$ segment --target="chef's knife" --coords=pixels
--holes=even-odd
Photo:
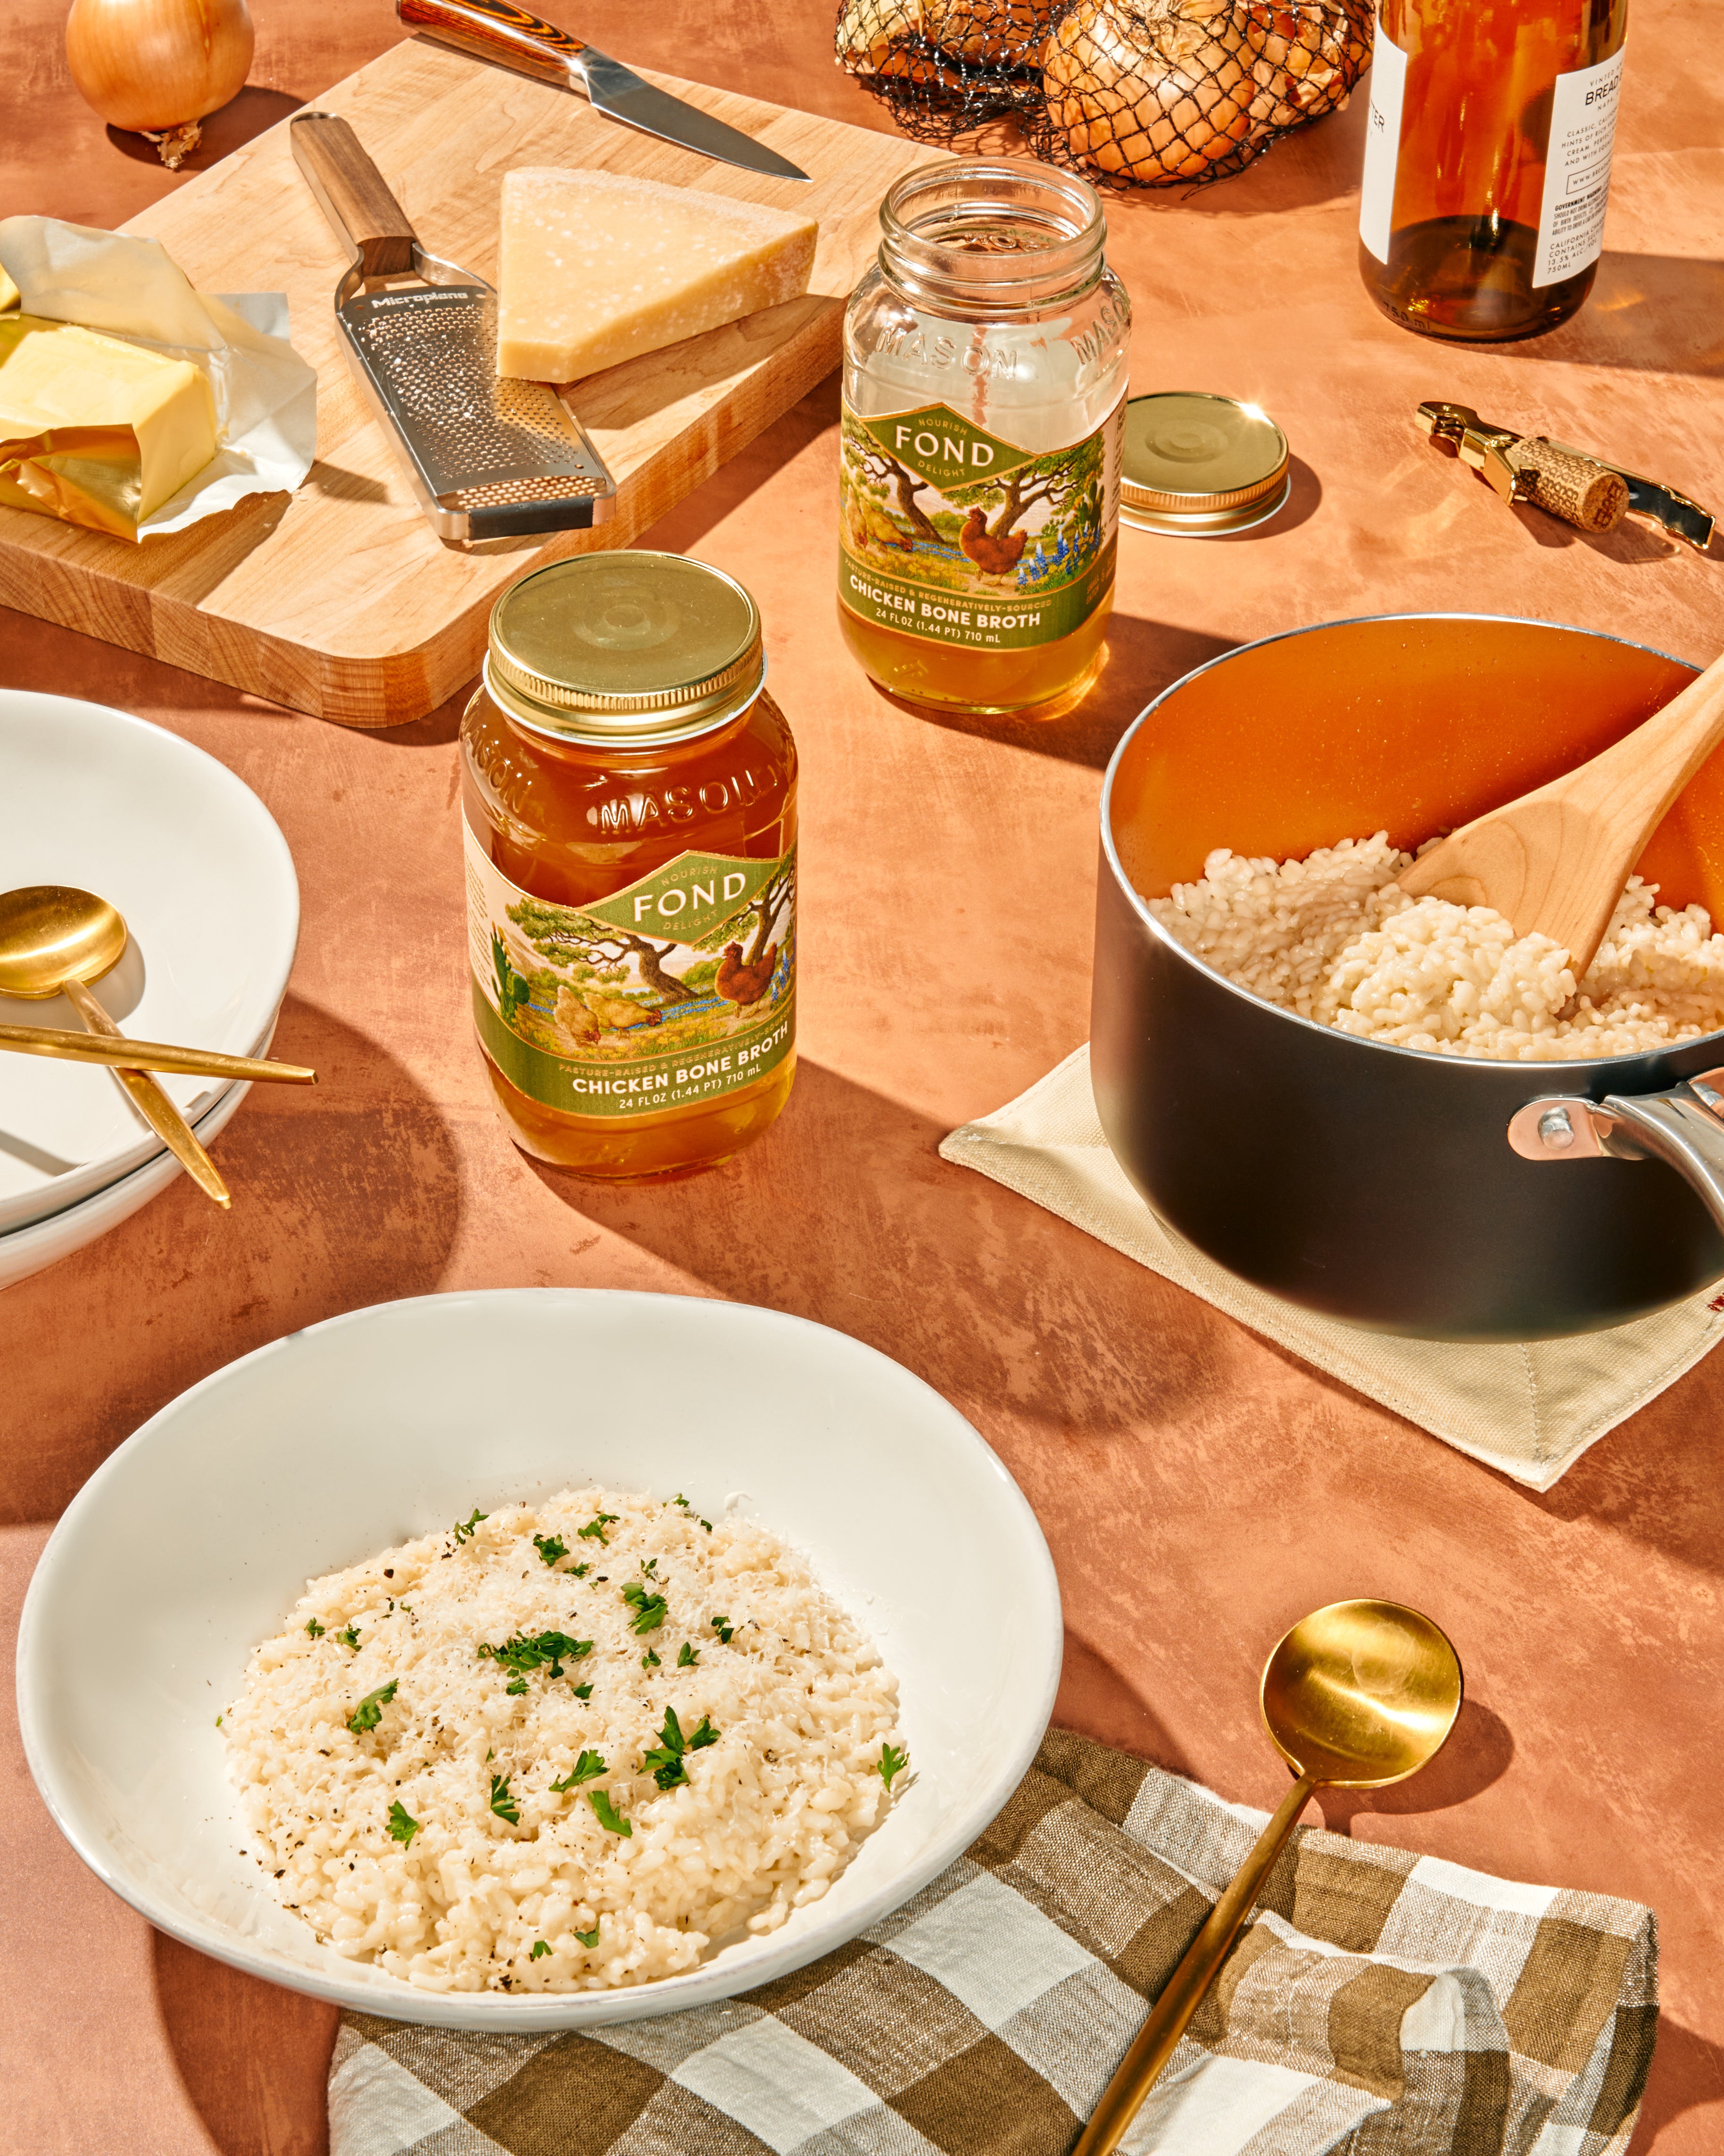
[[[581,88],[595,110],[613,119],[700,155],[767,176],[807,182],[810,176],[768,147],[642,80],[631,70],[575,37],[505,0],[396,0],[401,23],[464,52],[566,89]]]

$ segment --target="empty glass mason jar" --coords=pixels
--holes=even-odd
[[[873,680],[900,698],[937,711],[1046,716],[1070,708],[1099,670],[1115,576],[1120,455],[1130,328],[1130,299],[1103,258],[1106,223],[1096,192],[1075,175],[1032,163],[977,159],[922,167],[896,182],[883,202],[879,259],[853,293],[845,321],[840,496],[839,620],[848,645]]]

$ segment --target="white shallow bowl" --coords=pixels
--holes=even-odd
[[[0,1290],[28,1278],[91,1244],[138,1211],[185,1172],[177,1158],[163,1147],[138,1168],[58,1212],[0,1234]],[[191,1123],[194,1133],[206,1147],[228,1122],[250,1089],[250,1081],[239,1081],[218,1089],[213,1103]],[[273,1017],[264,1034],[246,1053],[259,1056],[267,1055],[275,1025]]]
[[[126,917],[131,939],[120,963],[95,989],[126,1033],[245,1055],[269,1032],[285,989],[297,939],[299,900],[292,860],[279,828],[254,792],[217,760],[167,731],[105,706],[29,691],[0,690],[0,886],[71,884],[110,900]],[[129,1176],[164,1150],[110,1073],[100,1067],[0,1052],[0,1234],[54,1214]],[[0,1023],[81,1029],[81,1021],[63,997],[39,1002],[0,997]],[[161,1082],[190,1122],[202,1116],[228,1088],[223,1081],[163,1075]]]
[[[474,2030],[571,2029],[647,2017],[711,2001],[793,1970],[862,1932],[943,1870],[997,1814],[1028,1768],[1051,1713],[1063,1644],[1059,1593],[1045,1541],[1020,1491],[969,1424],[922,1382],[874,1349],[813,1322],[748,1306],[619,1291],[509,1290],[393,1302],[323,1322],[240,1359],[179,1397],[136,1433],[86,1482],[50,1537],[28,1590],[18,1648],[18,1709],[28,1763],[55,1823],[97,1876],[163,1931],[256,1975],[372,2014]],[[784,1535],[871,1635],[896,1677],[912,1778],[832,1891],[769,1937],[729,1946],[699,1969],[629,1990],[526,1996],[433,1994],[335,1954],[279,1904],[247,1845],[214,1717],[236,1695],[250,1648],[278,1627],[307,1580],[482,1509],[592,1481],[689,1497],[711,1517],[727,1504]]]

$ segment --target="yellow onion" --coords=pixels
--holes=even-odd
[[[1221,0],[1080,0],[1049,37],[1041,56],[1048,116],[1076,155],[1105,173],[1152,185],[1197,178],[1254,134],[1253,100],[1260,94],[1253,70],[1261,54],[1262,32],[1244,8]]]
[[[245,0],[74,0],[66,28],[67,58],[73,80],[87,102],[110,126],[147,136],[169,167],[176,169],[201,137],[200,120],[233,99],[245,83],[254,50],[254,30]]]
[[[1276,0],[1276,4],[1252,11],[1260,18],[1263,49],[1253,71],[1260,92],[1253,105],[1253,119],[1261,126],[1280,131],[1342,107],[1368,59],[1373,18],[1366,0],[1347,0],[1339,8],[1331,0]]]

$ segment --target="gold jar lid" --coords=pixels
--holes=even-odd
[[[758,695],[765,676],[760,616],[750,593],[735,580],[704,563],[668,552],[618,548],[557,562],[527,574],[502,594],[491,613],[485,680],[492,695],[514,716],[541,731],[584,741],[647,744],[671,742],[710,730],[741,712]]]
[[[1131,399],[1126,406],[1121,469],[1121,520],[1137,528],[1183,536],[1215,536],[1245,529],[1275,514],[1290,492],[1288,443],[1280,427],[1258,407],[1222,396],[1199,393],[1161,393]]]

